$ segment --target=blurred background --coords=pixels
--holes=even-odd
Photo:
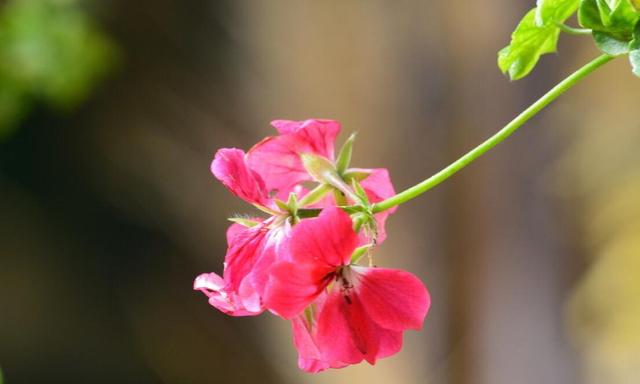
[[[400,208],[387,224],[389,237],[375,255],[378,265],[411,270],[428,285],[434,301],[422,332],[406,332],[404,350],[372,367],[365,364],[310,376],[298,371],[288,323],[266,314],[251,318],[230,318],[209,307],[203,295],[192,291],[192,280],[198,273],[222,270],[228,216],[253,210],[225,190],[209,173],[209,162],[218,147],[249,147],[272,132],[271,119],[331,118],[343,122],[342,142],[352,130],[359,132],[353,165],[389,168],[398,191],[426,178],[486,138],[563,77],[598,54],[588,37],[562,36],[559,55],[547,55],[529,78],[511,84],[496,68],[496,54],[533,0],[476,2],[351,0],[190,1],[2,0],[0,6],[0,364],[5,383],[453,383],[638,383],[640,378],[640,126],[637,119],[640,84],[621,58],[582,82],[506,142],[438,188]]]

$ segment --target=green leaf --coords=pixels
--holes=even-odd
[[[634,7],[629,0],[616,0],[612,2],[608,2],[605,0],[581,0],[580,7],[578,13],[579,22],[583,27],[592,29],[595,32],[602,32],[619,41],[631,41],[634,28],[640,18],[640,14]]]
[[[629,54],[629,59],[632,66],[633,73],[638,77],[640,77],[640,49],[634,49],[636,50],[632,50]]]
[[[640,15],[631,3],[630,0],[618,0],[617,4],[613,7],[607,24],[604,25],[614,30],[632,35],[634,27],[640,18]]]
[[[600,31],[605,29],[603,24],[599,6],[598,5],[598,0],[581,0],[580,6],[578,12],[578,22],[582,27]]]
[[[541,27],[536,24],[536,8],[526,14],[512,34],[510,45],[502,49],[498,55],[498,64],[503,73],[508,73],[512,80],[517,80],[527,75],[533,70],[541,55],[549,53],[555,52],[560,29],[554,24],[550,24]]]
[[[614,37],[609,34],[604,32],[594,31],[593,33],[593,37],[598,48],[605,53],[615,56],[625,54],[629,52],[629,41],[620,40]]]
[[[629,46],[631,50],[629,54],[629,59],[632,66],[633,72],[636,76],[640,77],[640,21],[636,26],[634,33],[634,38]]]
[[[580,0],[537,0],[537,5],[535,19],[536,25],[542,27],[550,24],[563,23],[568,18],[575,13],[578,8]]]
[[[629,53],[630,49],[629,44],[633,38],[633,32],[640,19],[640,13],[635,9],[630,0],[582,0],[580,6],[578,14],[580,24],[584,27],[592,29],[595,42],[599,49],[608,54],[613,55],[620,55]]]

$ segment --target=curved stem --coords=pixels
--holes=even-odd
[[[589,29],[575,28],[567,25],[563,23],[556,23],[556,24],[563,32],[574,35],[591,35],[593,30]]]
[[[504,140],[549,104],[583,78],[614,58],[615,57],[605,54],[595,59],[572,74],[559,83],[495,134],[484,142],[437,173],[425,180],[385,200],[373,205],[373,213],[381,212],[408,201],[422,194],[441,183],[466,166],[471,163],[483,154]]]

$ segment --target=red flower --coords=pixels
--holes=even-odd
[[[294,338],[299,352],[301,369],[316,371],[331,367],[339,367],[365,360],[372,364],[378,359],[394,354],[401,348],[403,331],[407,329],[420,329],[430,304],[429,293],[417,277],[405,271],[381,268],[368,268],[351,264],[351,256],[358,243],[358,234],[353,230],[351,218],[339,208],[325,208],[318,218],[304,221],[292,229],[288,247],[290,260],[276,263],[271,270],[264,297],[267,308],[287,319],[293,319]]]

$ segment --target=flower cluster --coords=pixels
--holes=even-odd
[[[265,309],[292,322],[294,343],[299,353],[298,366],[307,372],[317,372],[329,368],[339,368],[365,360],[371,364],[401,350],[403,330],[421,328],[430,304],[429,294],[420,280],[409,272],[372,266],[370,254],[374,245],[385,240],[385,222],[392,209],[375,214],[372,205],[395,194],[387,169],[362,169],[349,167],[354,136],[350,137],[336,156],[333,144],[340,130],[339,122],[326,120],[287,121],[280,120],[272,122],[279,134],[262,140],[246,153],[240,149],[226,148],[218,151],[211,165],[212,173],[233,193],[266,214],[255,218],[232,218],[233,223],[227,231],[228,247],[222,276],[207,272],[195,278],[194,289],[204,292],[212,306],[231,316],[247,316],[261,314]],[[370,259],[367,266],[357,264],[365,254]]]

